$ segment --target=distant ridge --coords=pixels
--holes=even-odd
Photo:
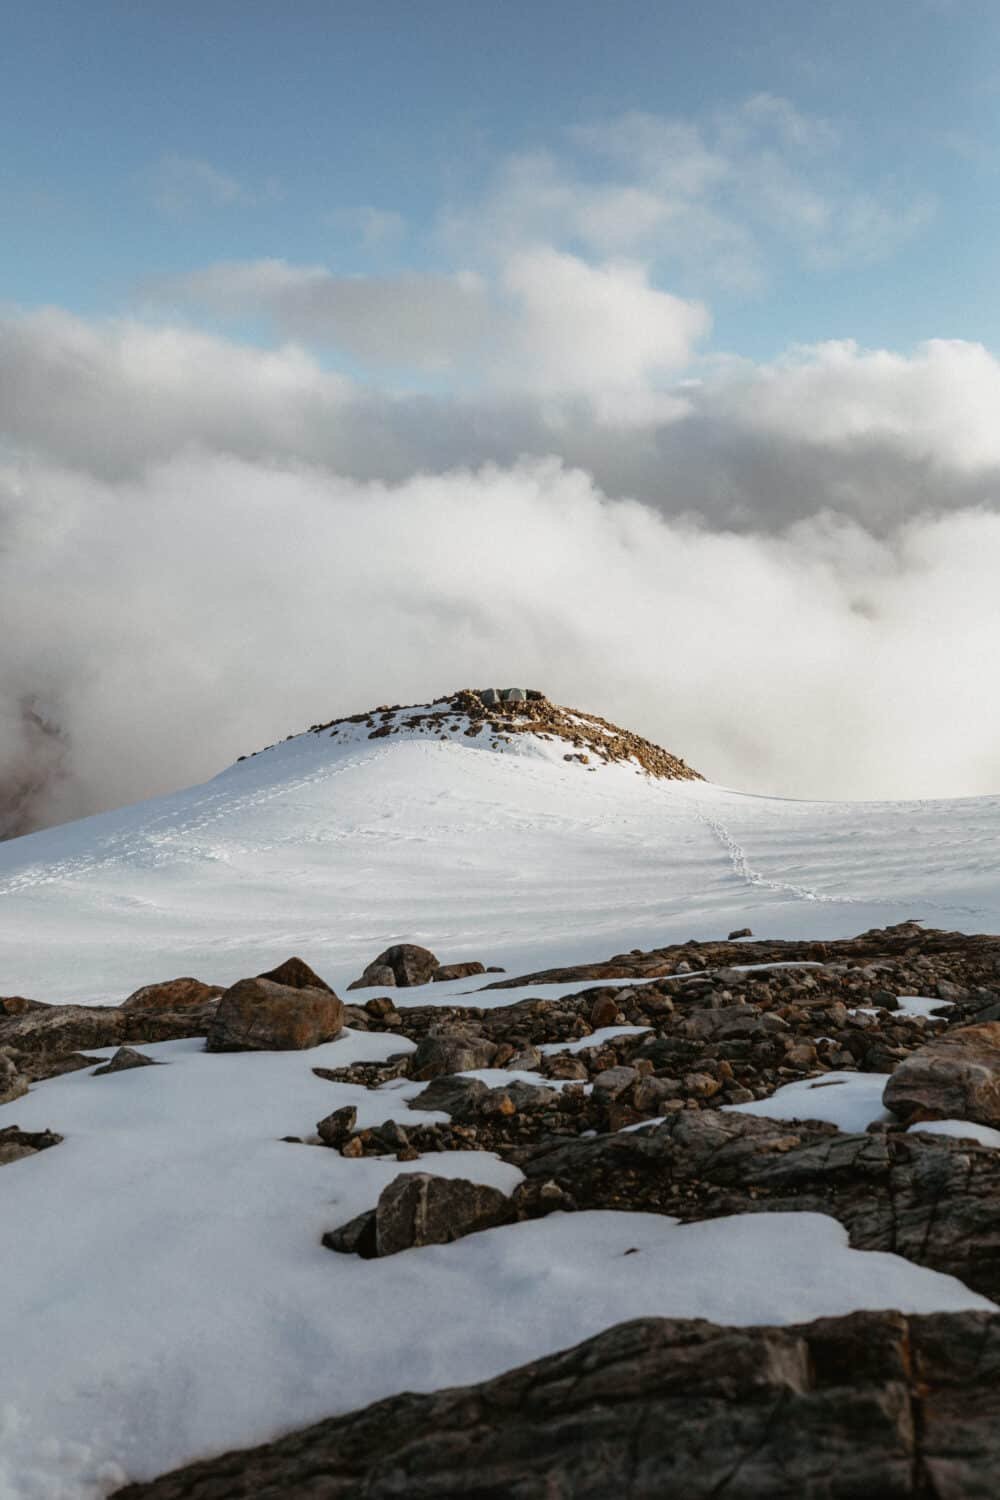
[[[516,736],[529,735],[547,743],[563,740],[568,747],[563,759],[579,761],[582,765],[633,762],[652,777],[669,780],[704,780],[703,776],[679,757],[648,740],[591,713],[555,704],[538,691],[513,689],[509,697],[494,690],[476,690],[465,688],[427,705],[388,705],[309,727],[309,734],[337,737],[363,737],[373,741],[395,735],[477,739],[495,749],[514,744]]]

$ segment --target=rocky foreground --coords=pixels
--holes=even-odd
[[[443,966],[427,951],[398,944],[368,966],[386,993],[346,1006],[299,958],[222,990],[188,978],[147,986],[118,1007],[51,1006],[21,997],[0,998],[0,1104],[17,1099],[36,1080],[83,1067],[99,1073],[149,1065],[142,1043],[204,1035],[209,1051],[307,1049],[349,1028],[398,1034],[408,1047],[386,1061],[314,1072],[371,1089],[395,1078],[412,1084],[408,1118],[359,1130],[353,1106],[335,1110],[287,1148],[421,1162],[421,1170],[401,1173],[358,1218],[330,1225],[323,1241],[333,1253],[379,1258],[557,1212],[640,1209],[688,1222],[747,1212],[821,1212],[841,1222],[856,1249],[890,1251],[1000,1302],[1000,1155],[988,1132],[1000,1127],[1000,938],[940,932],[907,923],[840,942],[755,942],[751,937],[618,955],[600,964],[530,976],[529,983],[580,982],[578,993],[493,1006],[406,1004],[405,988],[433,980]],[[908,1317],[862,1312],[794,1328],[725,1329],[701,1322],[645,1320],[613,1328],[575,1348],[473,1388],[392,1399],[244,1453],[223,1456],[121,1492],[129,1497],[400,1496],[974,1496],[995,1494],[1000,1312]],[[860,1074],[871,1077],[883,1106],[864,1130],[744,1112],[792,1083],[833,1091]],[[524,1174],[513,1193],[433,1172],[436,1152],[494,1151]],[[58,1119],[47,1133],[0,1132],[0,1166],[61,1145]],[[102,1068],[87,1048],[120,1049]],[[499,1083],[467,1075],[482,1068],[501,1070]]]

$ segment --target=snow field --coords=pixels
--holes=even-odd
[[[145,1478],[199,1456],[254,1442],[389,1394],[478,1380],[580,1340],[620,1320],[642,1315],[699,1316],[734,1323],[787,1323],[861,1307],[900,1307],[910,1311],[991,1306],[953,1279],[890,1256],[852,1251],[837,1223],[819,1215],[750,1215],[684,1227],[655,1214],[592,1212],[522,1223],[369,1263],[322,1249],[321,1234],[369,1206],[399,1171],[422,1170],[485,1181],[510,1193],[521,1174],[487,1153],[446,1153],[403,1165],[392,1159],[347,1160],[328,1148],[282,1142],[281,1135],[312,1136],[317,1119],[346,1103],[357,1104],[361,1124],[409,1117],[404,1090],[370,1090],[318,1080],[310,1069],[384,1057],[402,1045],[395,1036],[355,1033],[306,1053],[207,1054],[199,1040],[159,1044],[143,1049],[163,1065],[95,1079],[88,1070],[48,1081],[0,1111],[0,1123],[61,1130],[65,1143],[3,1169],[0,1264],[18,1268],[0,1312],[0,1346],[19,1355],[0,1364],[0,1495],[5,1500],[98,1500],[127,1478]]]

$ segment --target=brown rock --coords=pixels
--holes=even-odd
[[[218,998],[223,992],[223,986],[209,985],[189,976],[148,985],[137,990],[123,1002],[121,1009],[130,1012],[180,1011],[190,1007],[203,1007]]]
[[[995,1127],[1000,1125],[1000,1022],[989,1022],[946,1032],[920,1048],[900,1063],[887,1082],[883,1097],[885,1106],[906,1122],[947,1118],[967,1120]]]
[[[431,982],[435,972],[441,967],[437,958],[430,950],[413,944],[398,944],[390,947],[377,957],[365,970],[361,977],[350,985],[349,989],[373,986],[386,986],[413,987]]]
[[[292,956],[277,967],[258,976],[290,988],[303,989],[316,989],[330,993],[334,993],[331,988],[303,959]]]
[[[431,976],[432,982],[443,982],[465,978],[485,973],[485,966],[480,962],[473,961],[456,963],[438,966]]]
[[[617,1001],[611,995],[602,995],[594,1003],[591,1010],[589,1019],[591,1027],[595,1030],[616,1025],[618,1021],[619,1011]]]
[[[351,1104],[336,1110],[317,1123],[317,1132],[324,1145],[340,1149],[349,1138],[356,1125],[357,1119],[357,1108]]]
[[[208,1034],[207,1051],[219,1051],[307,1049],[335,1039],[343,1028],[343,1004],[335,994],[327,990],[297,989],[260,978],[240,980],[222,995]]]
[[[0,1051],[0,1105],[8,1103],[28,1092],[29,1080],[20,1072],[18,1067],[10,1057]]]

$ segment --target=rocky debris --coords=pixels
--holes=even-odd
[[[117,1500],[274,1500],[307,1493],[323,1500],[388,1500],[405,1495],[408,1500],[497,1500],[511,1495],[520,1500],[660,1500],[666,1496],[712,1500],[968,1500],[993,1495],[1000,1456],[1000,1316],[974,1311],[910,1317],[890,1312],[862,1312],[784,1328],[726,1328],[701,1320],[643,1319],[615,1326],[580,1344],[474,1386],[392,1397],[351,1414],[331,1418],[257,1448],[225,1454],[118,1492]]]
[[[958,1119],[976,1122],[993,1127],[1000,1125],[1000,1020],[948,1031],[916,1050],[900,1063],[888,1081],[883,1096],[884,1104],[907,1124],[936,1119]]]
[[[423,1245],[449,1243],[466,1235],[512,1221],[515,1216],[511,1199],[496,1188],[462,1179],[438,1177],[428,1173],[414,1172],[399,1175],[383,1189],[374,1212],[374,1255],[383,1257]],[[362,1216],[324,1237],[323,1243],[329,1248],[343,1251],[352,1240],[355,1254],[359,1243],[370,1251],[372,1243],[366,1217]]]
[[[324,1145],[336,1148],[343,1146],[355,1128],[357,1117],[357,1108],[351,1104],[336,1110],[318,1122],[316,1128],[320,1139]]]
[[[848,940],[763,940],[691,941],[651,950],[632,950],[599,962],[552,968],[491,983],[490,988],[594,980],[657,978],[731,966],[788,963],[829,965],[840,962],[853,967],[892,960],[921,979],[924,987],[900,993],[930,994],[936,970],[944,969],[947,982],[955,984],[957,992],[940,997],[953,1000],[962,998],[970,979],[980,985],[1000,982],[1000,936],[990,934],[972,935],[926,928],[915,922],[905,922],[882,929],[872,929]]]
[[[360,978],[348,986],[348,990],[370,987],[412,987],[429,983],[440,965],[436,956],[427,949],[413,944],[397,944],[388,948],[367,966]]]
[[[13,1058],[4,1052],[0,1052],[0,1105],[6,1104],[27,1093],[29,1088],[29,1079],[19,1069]]]
[[[331,987],[301,958],[293,956],[271,970],[256,976],[290,988],[301,989],[316,989],[330,993],[334,993]]]
[[[38,1153],[62,1142],[63,1137],[49,1130],[38,1132],[22,1131],[15,1125],[0,1129],[0,1166],[7,1165]]]
[[[344,1005],[329,989],[299,989],[260,978],[249,978],[236,982],[220,999],[207,1036],[207,1051],[288,1050],[307,1049],[335,1039],[344,1027]]]
[[[431,982],[443,982],[476,976],[486,972],[484,965],[477,961],[470,961],[437,966],[431,976]]]
[[[96,1068],[92,1076],[101,1076],[144,1067],[157,1065],[153,1059],[129,1047],[124,1046],[119,1048],[110,1060],[105,1064]]]
[[[184,1010],[190,1007],[202,1009],[214,1002],[223,992],[223,986],[210,985],[190,976],[143,986],[128,997],[122,1004],[121,1009],[130,1012],[158,1011],[175,1012]]]

